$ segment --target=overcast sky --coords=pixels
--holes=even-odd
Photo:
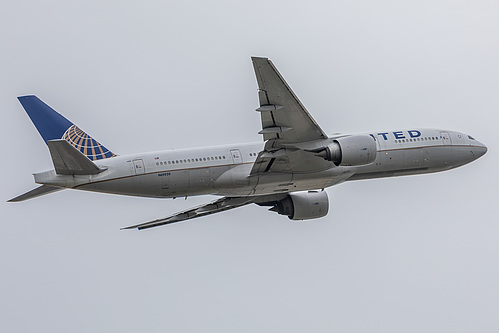
[[[499,2],[495,1],[179,1],[0,1],[0,129],[1,167],[0,240],[0,332],[491,332],[499,330],[499,259],[497,126],[499,118]],[[329,189],[330,211],[326,218],[297,223],[257,206],[249,206],[188,222],[144,231],[120,231],[119,227],[149,221],[213,199],[209,196],[174,200],[125,197],[68,190],[16,204],[4,202],[35,187],[31,174],[53,168],[46,146],[15,97],[33,93],[117,154],[261,140],[256,83],[250,59],[251,55],[269,56],[321,127],[328,133],[411,129],[419,127],[448,129],[469,133],[488,146],[488,153],[472,164],[444,173],[346,183]]]

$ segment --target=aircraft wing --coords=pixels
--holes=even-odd
[[[253,64],[259,90],[258,92],[260,107],[255,110],[261,113],[262,129],[259,133],[263,135],[265,141],[269,140],[266,145],[266,150],[280,147],[284,144],[293,144],[315,140],[327,139],[327,136],[315,121],[285,81],[271,61],[266,58],[252,57]]]
[[[331,167],[325,160],[299,147],[311,142],[319,142],[328,138],[327,136],[308,112],[270,60],[266,58],[252,57],[254,69],[259,89],[258,93],[260,107],[255,110],[261,113],[262,129],[258,134],[263,134],[264,141],[266,141],[264,151],[260,152],[253,166],[251,173],[252,175],[270,172],[310,172],[322,170]]]
[[[123,228],[122,229],[136,229],[140,230],[183,221],[216,213],[246,205],[254,202],[259,197],[224,197],[214,201],[182,211],[167,217],[136,225]]]

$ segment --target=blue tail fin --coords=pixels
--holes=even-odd
[[[18,98],[23,107],[26,111],[35,126],[46,143],[51,140],[62,139],[67,141],[76,148],[93,161],[117,156],[110,151],[79,128],[47,105],[34,95],[22,96]]]

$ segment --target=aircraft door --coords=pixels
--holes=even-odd
[[[448,132],[440,132],[440,135],[442,139],[444,145],[450,145],[452,144],[450,136]]]
[[[234,164],[241,164],[242,162],[242,157],[239,149],[234,149],[230,151]]]
[[[136,159],[138,160],[133,160],[133,164],[136,176],[137,175],[144,174],[145,172],[144,164],[142,159]]]

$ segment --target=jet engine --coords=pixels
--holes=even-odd
[[[329,207],[328,197],[326,191],[309,191],[307,192],[296,192],[290,193],[283,199],[274,203],[276,205],[269,210],[276,212],[281,215],[287,215],[290,220],[303,220],[323,217],[327,215]]]
[[[377,150],[376,143],[372,137],[368,135],[355,135],[353,136],[348,136],[339,138],[335,140],[329,145],[317,153],[317,155],[329,161],[332,161],[337,166],[354,166],[365,165],[375,162]]]

